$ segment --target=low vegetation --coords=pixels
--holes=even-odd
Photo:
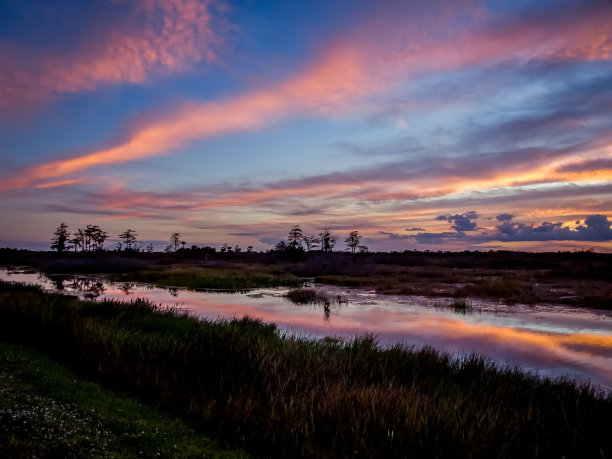
[[[30,348],[0,342],[0,457],[170,457],[174,456],[209,457],[248,457],[245,453],[224,448],[181,420],[146,405],[128,394],[111,390],[99,384],[87,380],[67,367]]]
[[[285,295],[285,297],[295,304],[301,305],[308,304],[318,304],[329,305],[334,304],[339,305],[348,303],[348,299],[340,295],[329,295],[323,291],[312,288],[300,288],[298,289],[290,289]]]
[[[35,267],[48,274],[58,273],[65,274],[105,274],[126,282],[143,281],[168,286],[213,289],[244,289],[280,286],[301,287],[301,278],[314,278],[316,282],[347,287],[376,289],[379,293],[464,298],[487,298],[502,301],[508,304],[517,303],[529,304],[546,303],[603,309],[612,309],[612,254],[581,252],[570,253],[480,252],[439,252],[347,253],[315,251],[270,251],[265,253],[228,251],[218,252],[213,249],[193,246],[170,253],[155,253],[130,251],[61,253],[34,252],[0,248],[0,264]]]
[[[298,286],[304,283],[301,279],[280,269],[256,265],[233,265],[231,266],[201,267],[193,266],[174,266],[151,270],[136,271],[125,274],[119,274],[112,277],[116,280],[127,281],[146,282],[169,287],[184,287],[196,289],[242,290],[256,288],[287,286]]]
[[[447,306],[454,312],[460,314],[467,314],[473,312],[474,308],[471,301],[465,298],[454,298]]]
[[[380,348],[372,336],[342,342],[333,340],[311,341],[280,336],[274,325],[247,318],[224,321],[201,321],[181,312],[159,308],[139,300],[126,305],[114,301],[87,302],[71,297],[44,293],[37,288],[0,283],[0,336],[8,342],[32,345],[114,389],[128,390],[150,403],[155,403],[201,426],[204,430],[225,441],[243,446],[257,455],[291,456],[464,457],[607,457],[612,455],[612,397],[605,397],[592,387],[566,380],[544,379],[509,368],[499,368],[481,357],[469,356],[458,359],[431,349]]]

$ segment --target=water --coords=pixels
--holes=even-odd
[[[249,316],[277,324],[281,331],[299,336],[348,338],[373,332],[382,345],[401,343],[416,346],[430,345],[456,354],[476,353],[522,369],[544,375],[565,376],[591,382],[609,391],[612,386],[612,312],[544,305],[532,306],[499,304],[493,301],[472,300],[473,313],[459,314],[448,307],[449,299],[408,296],[384,296],[371,291],[324,286],[313,286],[333,298],[340,297],[344,301],[327,305],[295,305],[284,297],[285,289],[258,289],[247,292],[228,292],[196,291],[179,288],[158,288],[148,284],[126,283],[113,283],[98,277],[76,276],[47,276],[34,272],[0,268],[0,279],[35,284],[52,291],[60,290],[84,298],[103,298],[123,300],[145,298],[154,303],[184,308],[202,317],[211,319]]]

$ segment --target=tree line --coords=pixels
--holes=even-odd
[[[104,250],[104,244],[109,237],[108,233],[104,231],[97,225],[88,224],[85,228],[78,228],[76,232],[71,234],[66,223],[61,223],[53,233],[50,248],[60,253],[71,251],[92,252]],[[326,226],[316,235],[305,235],[299,225],[295,225],[291,229],[286,240],[282,240],[277,243],[273,250],[277,252],[295,252],[313,251],[332,252],[336,246],[339,236],[332,233],[330,227]],[[117,250],[132,251],[138,252],[142,250],[142,245],[135,230],[129,228],[118,235]],[[368,247],[360,244],[362,237],[357,230],[350,232],[344,240],[348,250],[352,253],[368,253]],[[165,248],[165,252],[186,252],[185,243],[180,233],[176,232],[170,235],[170,244]],[[220,253],[238,253],[243,251],[238,245],[233,247],[226,243],[220,249]],[[146,252],[153,252],[153,246],[151,242],[146,248]],[[194,252],[200,248],[194,244],[191,248]],[[245,252],[252,252],[253,246],[248,246]],[[209,247],[203,247],[209,251],[217,251]]]
[[[61,223],[54,232],[51,242],[50,248],[60,253],[67,252],[71,250],[86,252],[92,252],[104,250],[104,244],[109,236],[107,232],[102,230],[98,225],[87,224],[85,228],[78,228],[77,231],[71,234],[68,230],[68,225]],[[140,251],[142,248],[137,238],[138,234],[132,229],[128,229],[117,236],[122,240],[117,243],[117,250]],[[153,246],[149,245],[146,250],[153,251]]]
[[[326,226],[320,231],[318,235],[305,235],[299,225],[295,225],[291,229],[286,240],[282,240],[277,243],[274,249],[275,251],[284,252],[313,251],[318,250],[324,252],[332,252],[337,244],[339,236],[331,233],[330,227]],[[368,247],[360,244],[362,237],[357,230],[350,232],[344,240],[350,253],[368,253]]]

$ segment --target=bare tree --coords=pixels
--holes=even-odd
[[[132,245],[136,243],[138,234],[136,234],[134,230],[130,229],[127,229],[122,233],[117,236],[125,241],[126,250],[130,250],[132,249]]]
[[[359,245],[361,238],[361,236],[358,231],[351,231],[348,236],[345,240],[347,247],[352,251],[350,252],[354,254],[356,249]]]
[[[53,234],[53,238],[51,240],[51,249],[55,250],[59,253],[62,253],[68,250],[69,246],[68,246],[70,235],[67,229],[68,227],[65,223],[61,223],[60,225]]]

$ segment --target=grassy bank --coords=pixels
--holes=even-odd
[[[127,389],[199,423],[205,430],[224,440],[235,442],[260,455],[294,456],[425,457],[440,456],[465,457],[599,457],[612,455],[612,399],[599,397],[591,388],[570,382],[541,379],[510,369],[500,369],[477,356],[458,360],[429,349],[411,351],[398,347],[382,350],[370,336],[344,344],[331,341],[314,342],[280,337],[274,326],[250,319],[207,322],[140,302],[125,305],[115,302],[90,303],[63,296],[46,294],[35,288],[0,284],[0,333],[5,339],[34,345],[112,387]]]
[[[0,457],[143,457],[146,451],[146,457],[198,456],[217,457],[248,457],[243,453],[225,449],[176,417],[167,415],[147,406],[128,394],[114,391],[85,379],[80,375],[33,349],[0,342]]]

